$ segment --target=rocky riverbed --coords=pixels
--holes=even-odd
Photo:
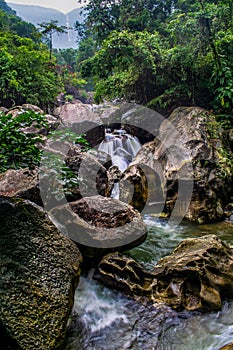
[[[98,316],[104,325],[96,326],[74,317],[71,328],[71,339],[75,333],[79,349],[106,349],[113,334],[116,339],[119,329],[115,325],[127,324],[126,319],[130,317],[130,340],[121,333],[122,348],[152,349],[156,347],[165,334],[184,317],[188,319],[194,310],[205,312],[220,310],[226,301],[231,299],[233,292],[233,275],[232,249],[219,238],[219,233],[210,231],[211,235],[183,240],[172,253],[173,245],[165,257],[148,270],[144,263],[150,255],[151,242],[147,239],[147,229],[141,217],[148,209],[158,217],[166,217],[168,225],[177,225],[184,219],[188,222],[203,224],[228,219],[230,228],[232,215],[232,159],[230,133],[223,133],[212,114],[199,107],[180,107],[166,119],[144,107],[126,104],[115,106],[88,106],[76,101],[58,108],[53,115],[47,115],[48,129],[38,129],[34,126],[26,130],[17,130],[26,134],[36,133],[43,136],[44,144],[37,146],[54,156],[59,156],[65,167],[77,177],[77,185],[66,194],[58,171],[48,162],[42,162],[40,167],[29,167],[22,169],[10,169],[0,175],[0,205],[1,221],[0,230],[1,250],[1,302],[0,325],[2,341],[6,349],[35,349],[51,350],[61,348],[65,337],[67,321],[71,312],[81,270],[86,273],[89,267],[99,264],[94,276],[112,288],[121,290],[123,294],[112,294],[118,299],[112,308],[121,307],[121,297],[131,311],[129,316],[125,308],[107,321]],[[139,138],[143,145],[141,149],[125,171],[111,167],[111,159],[98,151],[98,144],[104,140],[104,128],[119,125]],[[61,125],[77,133],[85,132],[92,149],[85,153],[80,146],[66,140],[51,139],[52,130],[58,128],[61,136],[64,130]],[[7,112],[15,118],[26,109],[42,113],[36,106],[24,105]],[[120,193],[119,200],[111,199],[112,189],[115,183],[119,183]],[[141,255],[137,255],[137,245],[149,245],[141,261]],[[98,301],[94,292],[90,313],[95,319],[95,305]],[[124,145],[124,133],[110,133],[122,141],[116,144]],[[82,338],[82,333],[91,328],[92,339]],[[132,257],[118,254],[128,249]],[[111,332],[111,337],[102,334],[108,328]],[[149,340],[145,333],[153,335],[153,341]],[[168,246],[172,235],[166,238]],[[77,314],[82,308],[78,302]],[[158,246],[162,238],[156,237]],[[108,307],[108,303],[103,303],[102,308]],[[88,288],[96,288],[91,282]],[[77,336],[75,326],[81,335]],[[139,317],[134,317],[138,309]],[[77,300],[80,289],[76,293]]]

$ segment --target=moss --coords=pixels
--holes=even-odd
[[[227,147],[227,146],[224,139],[223,138],[223,131],[220,123],[216,121],[215,117],[212,115],[210,115],[208,120],[206,124],[207,127],[206,132],[207,130],[208,139],[210,146],[214,148],[218,159],[216,163],[216,174],[221,178],[227,178],[227,177],[232,175],[233,171],[233,157],[229,147]],[[219,139],[221,142],[217,143]]]

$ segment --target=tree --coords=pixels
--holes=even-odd
[[[65,26],[58,26],[58,21],[52,20],[49,22],[43,22],[39,24],[40,29],[42,34],[48,36],[49,40],[49,44],[50,60],[52,57],[52,52],[53,44],[52,40],[54,32],[55,33],[60,34],[65,33],[68,28]]]
[[[213,0],[159,0],[140,0],[136,2],[132,0],[121,0],[117,1],[109,0],[90,0],[87,5],[86,19],[83,27],[98,42],[96,54],[82,63],[82,76],[93,76],[96,83],[96,100],[119,97],[143,103],[150,101],[149,106],[156,108],[163,108],[168,111],[180,105],[191,105],[195,104],[207,108],[214,108],[218,113],[229,115],[233,105],[233,32],[232,13],[233,9],[232,0],[221,0],[217,2]]]
[[[95,56],[83,62],[82,67],[82,72],[84,76],[96,76],[97,81],[95,98],[98,103],[104,98],[123,98],[127,100],[135,100],[142,103],[148,102],[155,87],[156,74],[157,70],[157,64],[159,60],[159,43],[157,34],[152,35],[146,32],[131,33],[127,31],[118,32],[114,30],[102,44],[102,48],[97,52]]]
[[[13,14],[9,14],[6,12],[2,10],[0,10],[0,31],[6,32],[9,31],[13,32],[18,35],[22,37],[25,37],[33,39],[33,40],[38,42],[39,37],[36,31],[36,27],[33,24],[22,21],[19,17]]]
[[[55,97],[59,91],[58,77],[56,73],[55,68],[51,61],[48,60],[47,50],[43,44],[39,44],[28,38],[22,38],[9,32],[0,32],[0,48],[1,52],[0,61],[0,104],[8,107],[13,104],[30,103],[37,104],[45,108]]]

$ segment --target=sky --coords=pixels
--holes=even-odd
[[[6,2],[17,4],[31,5],[35,5],[44,7],[51,8],[58,10],[65,13],[69,12],[76,8],[80,7],[80,5],[77,0],[7,0]]]

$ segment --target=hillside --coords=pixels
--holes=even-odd
[[[66,14],[63,13],[54,9],[37,6],[31,5],[22,5],[14,4],[9,2],[7,3],[16,13],[16,14],[24,20],[33,24],[38,27],[38,23],[44,22],[48,22],[52,20],[57,20],[59,25],[64,25],[70,28],[73,28],[76,21],[82,19],[81,13],[81,9],[78,8]],[[74,29],[70,29],[67,34],[58,35],[54,35],[53,42],[53,48],[61,48],[63,49],[68,48],[77,48],[76,39],[77,35]]]
[[[7,4],[4,0],[0,0],[0,10],[4,11],[6,13],[11,14],[15,14],[15,10],[14,12]]]

